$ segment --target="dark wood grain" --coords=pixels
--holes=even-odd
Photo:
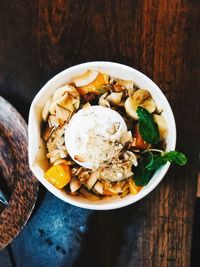
[[[0,214],[0,250],[7,246],[19,233],[29,218],[37,198],[38,182],[30,170],[28,164],[27,141],[27,125],[18,112],[6,101],[0,96],[0,171],[1,179],[4,179],[7,186],[10,192],[10,196],[8,205],[5,208]],[[0,181],[1,189],[2,187],[2,182]]]
[[[145,73],[157,83],[167,97],[175,114],[178,135],[177,148],[187,154],[189,159],[188,165],[184,168],[172,167],[161,184],[145,199],[136,204],[121,210],[97,213],[91,215],[89,232],[82,246],[82,250],[75,264],[77,266],[134,266],[138,267],[149,266],[172,266],[189,267],[193,217],[193,207],[195,198],[198,167],[199,127],[199,110],[200,36],[199,28],[200,22],[199,10],[200,6],[199,1],[191,0],[176,0],[172,1],[162,0],[128,0],[124,1],[116,0],[82,0],[66,1],[60,0],[54,1],[40,0],[34,1],[16,0],[0,1],[0,92],[15,105],[27,119],[28,107],[36,93],[47,80],[60,71],[70,66],[83,62],[94,60],[106,60],[120,62],[131,66]]]

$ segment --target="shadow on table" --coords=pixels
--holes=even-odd
[[[74,262],[70,267],[90,266],[101,267],[112,266],[125,266],[125,264],[128,264],[128,260],[131,257],[126,257],[129,251],[136,251],[138,232],[140,226],[138,214],[136,211],[137,209],[137,204],[119,210],[95,212],[91,214],[88,220],[88,231],[83,241],[78,255]],[[65,260],[61,266],[64,267],[69,266]],[[121,265],[120,264],[120,257],[122,261]]]
[[[46,192],[41,204],[37,206],[33,215],[28,223],[17,238],[12,242],[12,250],[16,262],[16,266],[31,267],[81,267],[85,266],[90,267],[125,266],[137,250],[138,239],[141,231],[143,216],[138,208],[138,203],[122,209],[110,211],[94,211],[77,208],[58,199],[48,192]]]

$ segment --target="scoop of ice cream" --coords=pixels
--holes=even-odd
[[[97,168],[101,165],[112,160],[114,158],[118,157],[123,147],[120,143],[120,139],[123,133],[128,130],[125,122],[121,115],[117,112],[109,108],[100,106],[91,106],[80,110],[73,116],[65,130],[65,144],[68,152],[72,159],[82,166],[88,168],[92,169]]]

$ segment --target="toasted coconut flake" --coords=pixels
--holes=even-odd
[[[52,99],[53,101],[60,100],[64,95],[69,93],[71,95],[75,98],[79,96],[79,94],[75,87],[74,87],[70,85],[67,84],[63,86],[58,88],[54,93]]]
[[[97,77],[98,76],[98,72],[93,70],[87,70],[86,72],[78,76],[73,78],[72,80],[75,84],[78,87],[85,86],[89,84],[94,81]]]
[[[96,170],[96,172],[92,172],[86,184],[87,187],[90,191],[92,188],[95,184],[96,183],[99,176],[99,174]]]
[[[131,163],[135,166],[139,165],[138,164],[136,155],[131,151],[126,151],[125,154],[129,157],[129,161],[131,161]]]
[[[85,188],[82,187],[80,190],[80,192],[83,196],[89,200],[94,201],[100,200],[100,197],[96,195],[91,192],[90,192]]]
[[[75,110],[75,106],[73,104],[73,100],[74,98],[67,93],[58,101],[59,106],[60,106],[71,112],[73,112]]]
[[[51,102],[52,101],[48,100],[45,105],[42,111],[42,119],[45,121],[47,121],[49,113],[49,109],[51,104]]]
[[[79,176],[79,180],[80,178],[81,183],[85,184],[89,178],[90,176],[90,175],[89,171],[85,171],[81,172],[81,174]]]
[[[72,193],[76,192],[81,186],[81,184],[79,180],[77,178],[73,177],[70,182],[69,187],[70,185],[70,189]]]
[[[75,110],[78,110],[80,106],[80,98],[74,98],[72,101],[72,102],[74,106]]]
[[[109,92],[105,92],[99,99],[99,105],[102,106],[109,107],[110,109],[110,104],[108,100],[104,99],[107,97],[108,93]]]
[[[96,192],[102,195],[103,195],[103,184],[102,183],[98,181],[98,183],[97,181],[93,188]]]
[[[104,99],[99,99],[99,104],[100,106],[104,106],[110,108],[110,102],[109,104],[108,100]]]
[[[67,86],[63,86],[57,89],[56,90],[53,95],[52,97],[52,101],[55,101],[63,97],[63,95],[67,93],[67,90],[68,86],[66,85]]]
[[[57,101],[53,101],[53,103],[52,101],[49,107],[49,110],[50,114],[55,115],[56,111],[57,103]]]
[[[54,127],[58,127],[59,125],[59,119],[54,115],[50,115],[48,119],[49,126],[50,128]]]
[[[60,126],[61,125],[65,122],[68,122],[69,118],[70,118],[71,112],[60,106],[57,106],[56,109],[56,117],[58,118],[59,122]]]
[[[50,127],[46,127],[44,131],[43,137],[46,142],[51,136],[53,132],[56,128],[55,127],[51,127],[50,129]]]

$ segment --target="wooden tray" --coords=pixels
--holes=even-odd
[[[2,249],[10,243],[16,235],[20,232],[30,216],[37,198],[38,186],[38,182],[32,173],[29,168],[28,161],[27,138],[27,125],[19,113],[7,101],[0,97],[0,166],[1,174],[10,192],[9,203],[0,215],[0,249]]]

